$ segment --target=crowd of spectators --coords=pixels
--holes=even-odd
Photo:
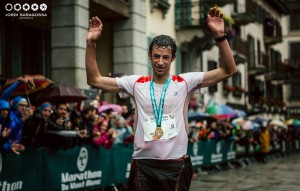
[[[233,142],[233,148],[236,154],[236,161],[247,159],[254,159],[255,161],[264,163],[268,161],[271,156],[283,156],[295,153],[299,148],[300,132],[300,128],[292,125],[278,125],[270,123],[273,120],[266,120],[257,123],[251,121],[245,117],[236,119],[231,118],[220,120],[214,119],[211,117],[203,118],[189,122],[189,129],[188,138],[190,143],[196,143],[200,141],[204,142],[207,141],[216,141],[227,140]],[[215,164],[212,166],[199,168],[194,166],[193,171],[193,180],[197,177],[200,172],[207,173],[206,170],[212,168],[220,167],[221,164]],[[251,123],[251,128],[246,128],[244,127]],[[238,162],[235,165],[245,165]]]
[[[285,124],[283,120],[274,120],[278,122],[273,123],[273,119],[266,119],[258,117],[250,120],[250,116],[238,117],[230,117],[222,119],[215,118],[211,116],[203,116],[198,119],[189,121],[189,126],[190,126],[188,135],[189,141],[192,143],[200,141],[215,140],[213,141],[227,140],[234,141],[234,148],[237,154],[240,154],[244,156],[254,155],[257,160],[262,162],[266,162],[266,156],[271,152],[280,152],[282,155],[287,154],[299,149],[299,145],[300,135],[300,127],[289,124]],[[199,105],[197,102],[195,97],[193,95],[188,107],[189,112],[194,113],[199,110]],[[241,151],[240,148],[244,148]]]
[[[190,127],[190,130],[188,134],[189,141],[192,143],[200,141],[204,141],[211,140],[215,141],[226,140],[234,141],[235,145],[234,146],[236,152],[245,155],[255,154],[256,160],[264,162],[266,161],[265,156],[272,151],[281,152],[284,154],[296,149],[297,145],[296,140],[299,140],[300,136],[300,129],[295,126],[291,125],[285,125],[281,126],[272,124],[270,120],[263,123],[253,123],[246,118],[237,120],[232,119],[216,120],[211,120],[211,117],[208,121],[204,119],[194,121],[189,123]],[[251,123],[251,129],[247,129],[243,128],[246,123]],[[243,150],[238,149],[243,147]]]
[[[32,107],[29,100],[26,97],[18,96],[11,98],[13,91],[22,83],[27,83],[31,80],[27,78],[20,78],[16,82],[2,92],[0,98],[0,148],[1,153],[6,153],[13,152],[17,154],[26,148],[34,148],[47,147],[53,149],[67,149],[78,145],[87,144],[91,144],[97,147],[111,148],[115,144],[128,144],[133,142],[133,128],[134,110],[128,111],[128,107],[125,105],[120,106],[121,110],[117,112],[113,109],[107,109],[100,112],[99,108],[106,102],[101,102],[98,94],[95,98],[79,110],[73,105],[69,103],[58,103],[53,105],[49,102],[45,102],[37,106]],[[268,122],[264,123],[258,123],[250,129],[244,129],[243,126],[248,120],[237,121],[232,119],[216,120],[204,119],[193,121],[189,121],[189,127],[188,137],[190,142],[205,141],[210,140],[219,141],[223,139],[234,141],[236,146],[236,152],[239,145],[245,148],[244,154],[248,154],[254,150],[256,151],[258,160],[265,161],[264,155],[270,152],[270,148],[283,149],[283,144],[286,143],[285,147],[286,151],[291,150],[295,147],[294,141],[299,139],[299,129],[292,126],[282,126],[270,125]],[[198,108],[196,101],[192,99],[193,110]]]
[[[115,144],[128,144],[133,142],[133,132],[132,127],[133,121],[132,112],[128,110],[127,105],[119,106],[123,109],[118,112],[112,109],[107,109],[104,111],[99,112],[99,107],[104,103],[100,103],[98,94],[95,99],[78,111],[72,103],[58,103],[53,105],[49,102],[45,102],[37,106],[31,105],[27,97],[18,96],[11,98],[13,91],[22,83],[28,83],[31,79],[19,78],[17,81],[3,91],[0,97],[0,148],[1,153],[11,153],[20,154],[21,151],[27,148],[38,148],[45,147],[53,149],[68,149],[78,145],[90,144],[96,147],[103,147],[109,149]]]

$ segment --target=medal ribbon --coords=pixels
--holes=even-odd
[[[164,104],[166,93],[166,91],[169,85],[171,80],[171,76],[169,74],[169,76],[163,87],[162,91],[158,108],[157,107],[155,99],[154,90],[154,85],[153,78],[155,77],[152,77],[150,84],[150,95],[153,111],[156,122],[156,125],[160,127],[161,125],[163,113],[164,108]]]

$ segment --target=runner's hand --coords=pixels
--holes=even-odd
[[[215,6],[214,8],[210,8],[209,13],[208,11],[207,19],[206,23],[208,28],[212,31],[216,38],[217,37],[224,35],[224,24],[223,15]]]
[[[96,42],[100,37],[102,33],[103,25],[100,19],[96,16],[97,17],[92,17],[89,22],[89,30],[87,34],[86,40],[92,42]]]

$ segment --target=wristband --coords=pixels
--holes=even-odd
[[[214,40],[217,42],[221,42],[227,39],[227,37],[228,37],[226,33],[223,35],[223,36],[215,38]]]

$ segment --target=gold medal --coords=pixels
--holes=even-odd
[[[163,136],[163,132],[162,128],[158,126],[159,127],[156,127],[155,133],[155,137],[159,139]]]

